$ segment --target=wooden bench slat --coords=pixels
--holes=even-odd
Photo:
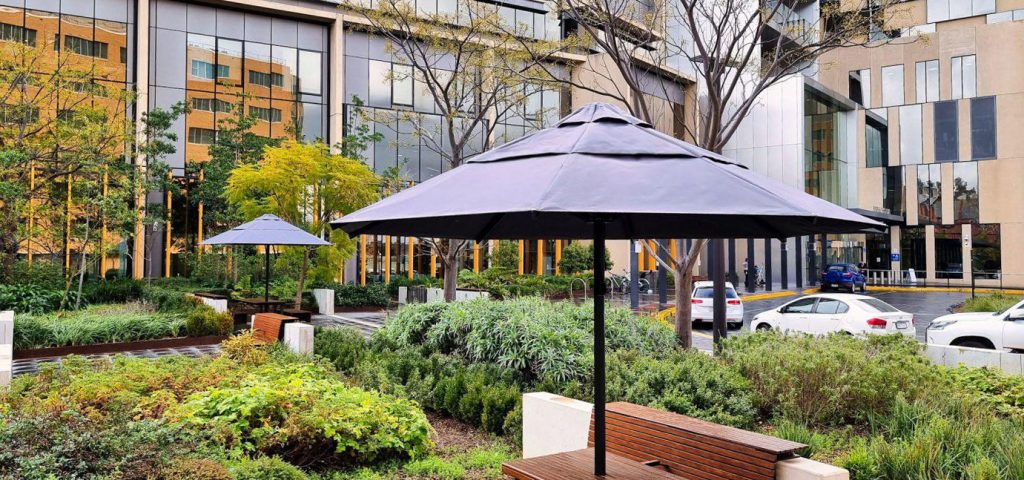
[[[607,405],[606,411],[634,417],[691,432],[727,440],[781,456],[788,455],[807,446],[806,445],[758,433],[718,424],[638,405],[625,402],[614,402]]]
[[[631,431],[635,430],[657,438],[664,442],[676,442],[683,439],[696,443],[707,445],[726,455],[739,459],[747,457],[753,457],[765,460],[773,463],[778,460],[777,456],[771,453],[749,447],[741,444],[737,444],[713,437],[695,434],[659,424],[645,421],[632,417],[623,417],[609,414],[606,418],[606,425],[616,424],[616,428]]]
[[[758,465],[735,465],[717,461],[706,456],[702,456],[701,452],[687,452],[684,456],[669,450],[676,446],[654,449],[640,443],[615,442],[613,437],[609,437],[609,448],[619,454],[640,461],[645,461],[656,459],[670,468],[671,472],[682,472],[693,478],[704,478],[704,473],[710,478],[724,478],[732,480],[758,479],[771,480],[775,477],[774,464],[770,463]]]
[[[645,438],[638,437],[616,430],[607,434],[608,444],[616,444],[616,450],[623,448],[635,450],[639,454],[645,453],[649,456],[674,463],[681,463],[694,462],[702,464],[708,463],[722,465],[722,469],[736,473],[758,475],[774,475],[774,462],[757,459],[752,461],[734,458],[723,455],[719,452],[703,449],[699,446],[684,444],[677,444],[669,445]]]
[[[591,479],[614,480],[671,480],[688,479],[654,467],[644,466],[637,462],[612,453],[607,454],[607,475],[603,477],[593,476],[593,448],[507,462],[502,465],[502,473],[518,480],[572,480]]]

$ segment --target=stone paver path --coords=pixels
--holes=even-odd
[[[131,357],[154,358],[176,355],[185,355],[195,357],[206,355],[217,355],[220,351],[220,344],[198,346],[140,350],[124,352],[96,354],[85,357],[91,359],[112,357],[116,355],[122,355]],[[60,363],[63,357],[42,357],[40,358],[22,359],[14,360],[12,370],[14,375],[28,374],[38,372],[40,365],[48,363]]]

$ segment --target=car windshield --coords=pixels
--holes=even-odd
[[[876,299],[873,298],[869,299],[862,299],[858,301],[863,305],[869,310],[877,312],[884,313],[898,312],[899,310],[891,305],[883,301]]]
[[[1003,314],[1007,312],[1008,311],[1021,308],[1024,308],[1024,301],[1015,304],[1001,310],[997,311],[993,313],[993,316],[998,316]]]
[[[833,265],[828,268],[829,271],[845,272],[846,270],[846,266],[842,265]]]
[[[708,299],[713,299],[714,294],[713,287],[698,287],[693,294],[693,298]],[[737,292],[732,288],[726,288],[726,297],[731,299],[738,298]]]

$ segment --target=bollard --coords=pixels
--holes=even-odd
[[[14,311],[4,311],[0,313],[0,386],[8,386],[12,378],[13,360],[14,322]]]
[[[314,349],[314,327],[309,324],[297,322],[285,324],[283,342],[288,349],[296,353],[303,354],[312,354]]]
[[[335,299],[335,293],[333,289],[314,289],[313,294],[318,306],[318,313],[322,315],[334,315]]]

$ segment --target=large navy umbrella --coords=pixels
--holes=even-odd
[[[265,292],[264,301],[269,301],[270,253],[270,246],[274,245],[293,246],[321,246],[330,245],[330,243],[291,224],[272,214],[265,214],[252,221],[243,224],[203,241],[201,245],[261,245],[265,247]]]
[[[541,130],[474,157],[461,166],[332,222],[351,235],[372,234],[471,239],[593,238],[594,244],[595,302],[594,306],[595,474],[605,474],[604,252],[606,239],[665,238],[779,238],[825,232],[855,232],[881,224],[748,169],[724,157],[658,132],[650,125],[608,104],[590,104],[575,111],[552,128]],[[716,301],[715,306],[725,306],[724,289]]]

